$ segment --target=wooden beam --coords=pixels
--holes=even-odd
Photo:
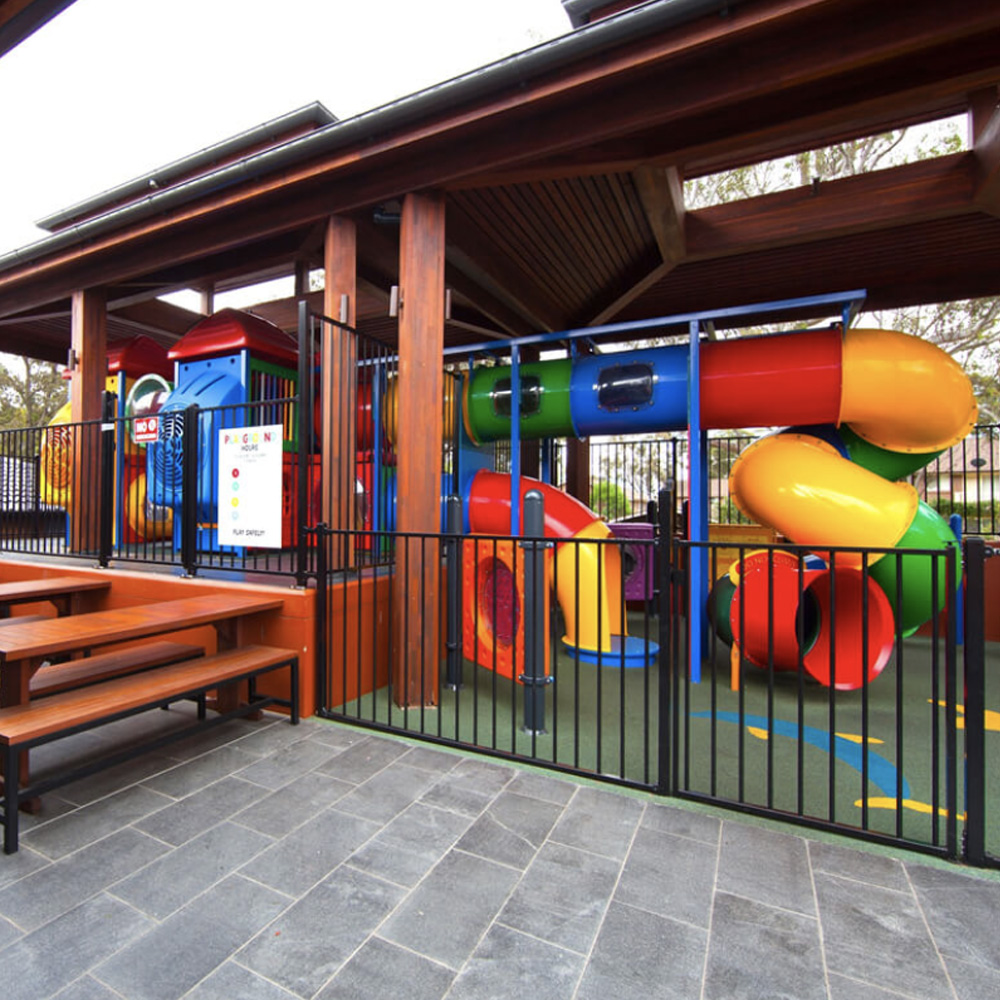
[[[661,168],[641,167],[633,172],[633,177],[648,220],[664,263],[669,267],[675,266],[683,260],[686,253],[684,226],[685,208],[684,204],[683,181],[676,167]]]
[[[976,189],[977,165],[972,153],[959,153],[862,175],[850,177],[686,213],[688,258],[694,260],[746,253],[771,247],[793,245],[962,215],[977,210],[972,198]]]
[[[103,416],[103,403],[107,372],[107,327],[106,294],[103,289],[77,290],[73,295],[71,311],[71,344],[75,358],[70,381],[71,423],[75,425],[70,432],[72,463],[70,518],[70,548],[72,552],[96,552],[99,548],[100,508],[101,493],[100,486],[100,421]]]
[[[355,335],[341,326],[324,322],[322,336],[322,426],[321,431],[323,480],[321,517],[333,529],[347,531],[355,529],[354,516],[356,470],[355,419],[357,384],[357,351]],[[357,235],[353,220],[336,216],[329,219],[324,242],[325,283],[323,297],[323,315],[354,329],[357,319]],[[347,538],[334,539],[331,566],[342,568],[352,564],[354,547]]]
[[[975,202],[979,208],[994,215],[1000,215],[1000,102],[997,91],[994,87],[991,102],[983,101],[974,106],[973,129],[975,140],[974,153],[979,166],[980,175],[975,195]]]
[[[409,194],[404,198],[400,235],[399,362],[397,404],[397,527],[400,532],[439,534],[441,527],[441,474],[442,470],[445,229],[445,204],[442,194]],[[437,703],[440,617],[440,554],[435,538],[399,538],[395,578],[396,596],[394,694],[400,704],[415,706]]]

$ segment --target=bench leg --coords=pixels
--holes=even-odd
[[[19,813],[18,802],[19,748],[7,746],[4,753],[4,767],[5,771],[4,788],[4,852],[11,855],[18,850],[18,841]]]
[[[290,722],[294,725],[298,725],[300,721],[299,710],[299,663],[297,657],[290,663],[290,699],[291,703],[290,714]]]

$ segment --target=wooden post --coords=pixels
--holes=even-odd
[[[580,500],[589,507],[590,503],[590,452],[589,439],[568,439],[567,446],[566,492]]]
[[[397,429],[397,527],[400,532],[440,533],[443,413],[444,275],[445,253],[445,203],[442,194],[408,194],[403,201],[400,240],[399,376]],[[397,543],[397,563],[394,584],[395,633],[393,675],[395,698],[400,705],[429,705],[437,702],[440,643],[440,554],[434,538],[415,538]]]
[[[84,421],[96,421],[86,427],[74,427],[71,446],[72,466],[70,514],[70,550],[74,552],[97,552],[99,547],[100,505],[100,420],[103,415],[103,399],[107,377],[106,294],[103,289],[88,289],[73,292],[71,311],[71,344],[75,359],[70,383],[71,421],[75,424]]]
[[[540,443],[537,439],[521,440],[520,453],[520,475],[538,479],[541,471],[540,454]],[[540,358],[540,352],[538,348],[533,346],[525,346],[520,349],[520,360],[522,364],[537,362]]]
[[[356,401],[356,344],[354,335],[338,326],[323,324],[321,394],[322,402],[322,518],[332,529],[347,530],[355,529]],[[323,315],[352,327],[356,326],[356,225],[351,219],[332,217],[328,220],[324,243],[325,284]],[[334,537],[329,559],[331,568],[342,568],[352,564],[354,547],[350,539]]]

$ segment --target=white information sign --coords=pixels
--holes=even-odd
[[[220,544],[273,548],[281,548],[282,523],[282,451],[283,429],[281,424],[255,427],[231,428],[219,430],[218,456],[218,540]]]

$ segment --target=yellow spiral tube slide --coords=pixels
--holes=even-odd
[[[838,427],[846,426],[863,447],[848,458],[843,450],[810,429],[780,433],[760,439],[740,454],[730,474],[730,492],[741,511],[754,520],[771,527],[793,541],[817,549],[830,546],[945,550],[956,541],[948,525],[920,499],[911,484],[891,481],[856,461],[884,470],[881,455],[898,452],[915,456],[917,467],[963,439],[976,423],[977,407],[971,384],[958,364],[937,346],[907,334],[880,330],[849,330],[844,340],[841,369],[841,397]],[[905,635],[912,632],[943,604],[943,570],[939,575],[936,595],[928,558],[901,568],[908,588],[915,596],[898,609]],[[884,561],[872,572],[895,604],[896,559]],[[860,557],[838,556],[840,566],[860,565]],[[874,553],[869,562],[874,567],[883,557]]]

